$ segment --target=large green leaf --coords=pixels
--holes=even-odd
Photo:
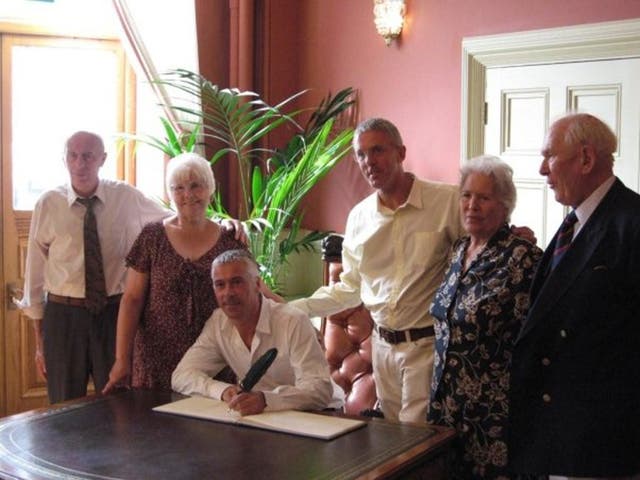
[[[257,249],[259,261],[270,270],[277,272],[288,255],[295,251],[312,248],[313,243],[327,234],[316,233],[301,240],[297,239],[302,216],[298,206],[304,197],[349,151],[353,133],[352,130],[346,130],[330,138],[334,119],[330,119],[322,127],[310,143],[302,141],[297,160],[288,164],[282,164],[265,179],[265,203],[268,207],[265,217],[272,226],[271,230],[261,236],[262,245]],[[288,226],[290,232],[283,238],[279,238]],[[253,211],[253,215],[263,215],[264,212]]]
[[[270,287],[277,290],[278,272],[291,253],[315,248],[315,244],[329,232],[316,231],[303,234],[301,227],[304,212],[300,208],[303,198],[349,151],[353,133],[351,128],[335,131],[335,120],[354,104],[353,90],[348,88],[326,97],[311,113],[304,128],[294,120],[307,109],[289,109],[293,102],[307,92],[302,90],[271,107],[257,93],[233,88],[220,88],[199,74],[182,69],[169,72],[157,81],[164,85],[172,98],[171,108],[181,120],[179,125],[172,125],[168,120],[162,119],[166,139],[145,137],[145,142],[172,156],[186,149],[191,150],[200,142],[217,146],[210,160],[212,165],[222,161],[236,162],[242,198],[243,221],[250,234],[251,249],[260,264],[263,278]],[[294,132],[282,150],[268,146],[268,135],[285,125]],[[212,203],[211,214],[223,218],[228,217],[228,209],[221,203],[220,186]]]

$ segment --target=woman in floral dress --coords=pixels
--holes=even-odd
[[[509,409],[510,364],[513,345],[529,306],[529,287],[542,251],[526,240],[515,236],[507,225],[516,200],[511,168],[498,158],[485,156],[469,160],[461,170],[461,187],[460,210],[463,225],[468,235],[454,243],[450,264],[430,310],[435,319],[436,347],[430,409],[428,416],[429,422],[455,428],[458,434],[450,466],[450,477],[458,479],[508,479],[506,428]]]
[[[197,339],[206,321],[217,306],[213,290],[210,270],[213,259],[223,251],[247,247],[237,239],[234,230],[226,230],[206,217],[206,210],[215,189],[215,183],[210,164],[199,155],[188,153],[172,158],[167,167],[166,185],[177,213],[160,222],[148,224],[138,237],[126,259],[128,267],[127,281],[119,312],[116,343],[116,360],[110,374],[109,382],[102,393],[107,392],[131,378],[131,386],[171,391],[171,374],[186,351]]]

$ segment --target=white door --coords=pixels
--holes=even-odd
[[[566,210],[555,201],[553,193],[546,185],[545,180],[538,172],[541,160],[540,150],[548,126],[557,117],[569,110],[578,110],[594,114],[608,123],[619,139],[618,151],[615,155],[615,174],[630,188],[639,191],[640,135],[640,91],[637,87],[637,80],[640,76],[640,58],[629,59],[497,68],[488,68],[486,72],[486,91],[487,113],[485,132],[485,153],[499,156],[512,166],[518,194],[518,200],[511,223],[528,226],[534,230],[540,246],[545,247],[559,226]]]

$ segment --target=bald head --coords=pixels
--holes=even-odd
[[[617,148],[617,138],[609,126],[601,120],[591,114],[581,113],[573,113],[560,118],[553,125],[557,124],[564,130],[564,143],[575,147],[588,146],[592,148],[596,156],[599,165],[612,170],[614,159],[613,155]]]
[[[104,153],[105,149],[103,140],[99,135],[92,132],[86,131],[77,131],[70,136],[67,140],[65,144],[65,150],[67,150],[70,144],[72,144],[77,141],[82,141],[93,145],[97,153]]]
[[[106,159],[106,155],[102,138],[95,133],[84,131],[79,131],[70,136],[66,143],[65,152],[65,163],[69,172],[71,183],[74,190],[77,194],[83,197],[88,197],[92,195],[97,188],[99,181],[98,173]]]
[[[544,175],[558,202],[575,208],[579,205],[605,181],[613,175],[613,155],[617,148],[617,140],[615,135],[605,123],[593,115],[581,113],[572,113],[559,118],[550,127],[542,151],[543,160],[539,172]]]

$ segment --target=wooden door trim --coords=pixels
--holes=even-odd
[[[0,297],[0,336],[1,334],[0,343],[2,346],[2,354],[0,354],[0,416],[6,415],[7,409],[8,394],[6,368],[7,336],[6,317],[5,313],[7,310],[7,293],[5,288],[6,282],[4,268],[4,214],[3,218],[0,222],[0,284],[4,292]],[[4,167],[5,163],[5,159],[9,152],[10,143],[6,137],[8,118],[5,113],[5,101],[7,94],[5,88],[0,88],[0,107],[2,107],[0,114],[4,120],[0,125],[0,211],[4,211],[6,183],[7,173]],[[0,34],[0,63],[1,85],[5,85],[8,80],[8,73],[6,68],[4,56],[1,52],[3,51],[4,36]]]
[[[5,255],[16,255],[10,243],[5,243],[5,235],[12,235],[14,230],[18,232],[18,238],[25,238],[28,234],[31,215],[31,211],[14,211],[14,215],[4,216],[0,224],[0,280],[4,293],[0,299],[0,353],[0,416],[18,411],[14,391],[15,385],[8,385],[14,377],[18,379],[17,384],[21,399],[31,403],[40,398],[46,399],[46,386],[38,380],[34,381],[30,371],[13,374],[21,363],[21,359],[15,357],[12,353],[29,351],[33,338],[31,320],[26,321],[22,315],[15,324],[12,318],[13,314],[7,316],[7,309],[11,301],[7,291],[7,282],[24,278],[23,261],[18,266],[19,272],[9,271],[4,263]],[[79,38],[68,36],[31,35],[3,32],[0,25],[1,64],[2,86],[1,93],[2,116],[7,121],[1,122],[0,139],[0,207],[4,211],[12,208],[11,167],[7,162],[11,157],[11,111],[9,82],[11,71],[9,67],[10,56],[6,51],[14,45],[77,45],[79,41],[94,48],[100,48],[112,51],[116,54],[120,73],[117,80],[123,96],[119,102],[120,108],[117,113],[120,131],[129,131],[135,124],[135,102],[136,98],[135,75],[125,56],[121,43],[116,39],[88,38]],[[116,168],[117,176],[128,180],[135,179],[135,162],[133,146],[116,151]],[[21,258],[26,250],[26,244],[19,244],[17,253]],[[12,350],[11,357],[6,353]]]
[[[640,19],[624,20],[495,35],[462,38],[462,48],[461,157],[461,163],[484,152],[485,77],[487,68],[573,62],[580,61],[618,59],[640,57]]]

